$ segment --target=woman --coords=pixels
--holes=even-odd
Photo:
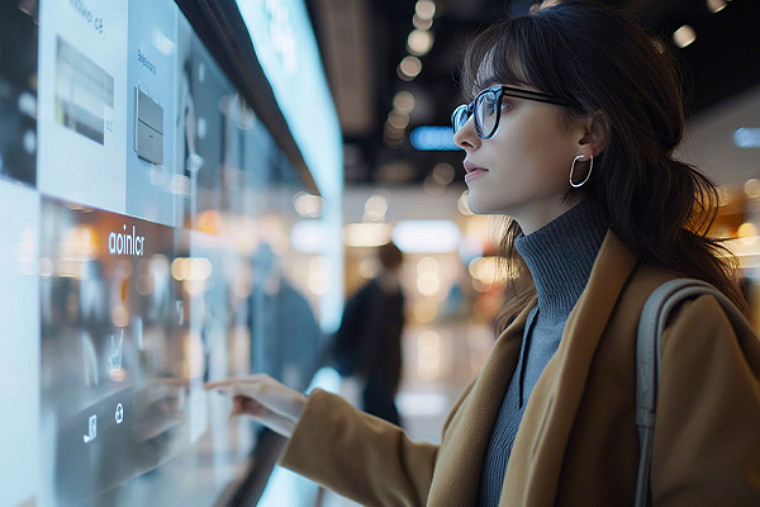
[[[518,295],[507,315],[510,324],[503,330],[480,374],[457,401],[445,423],[440,446],[410,442],[399,429],[353,410],[340,398],[318,390],[303,397],[262,376],[211,384],[234,392],[236,413],[247,413],[290,438],[280,463],[363,503],[373,505],[625,505],[633,502],[638,452],[635,412],[635,348],[637,324],[645,299],[664,281],[680,276],[698,277],[715,285],[746,310],[719,245],[704,235],[714,216],[715,188],[692,168],[671,158],[684,130],[680,86],[669,60],[634,22],[604,7],[570,1],[491,26],[470,44],[463,70],[464,91],[475,99],[452,114],[456,143],[463,148],[470,207],[474,212],[505,214],[513,219],[502,242],[505,259],[528,268],[535,287]],[[682,304],[664,336],[653,452],[651,494],[655,505],[760,505],[760,344],[754,336],[736,334],[713,296],[704,296]]]

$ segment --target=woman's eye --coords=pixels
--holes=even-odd
[[[484,105],[485,113],[487,116],[491,116],[497,113],[498,112],[500,112],[500,108],[497,108],[497,104],[496,104],[494,99],[489,99],[485,101]]]
[[[509,100],[502,98],[500,103],[497,108],[495,103],[492,101],[487,105],[486,112],[486,116],[492,116],[503,113],[505,111],[512,109],[513,105]]]

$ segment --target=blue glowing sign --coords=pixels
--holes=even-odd
[[[412,130],[410,136],[410,141],[413,147],[422,151],[455,151],[461,149],[454,143],[452,129],[450,126],[421,126]]]
[[[737,147],[744,148],[760,148],[760,128],[738,128],[734,134],[734,142]]]

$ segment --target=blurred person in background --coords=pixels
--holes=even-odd
[[[493,24],[471,41],[463,65],[462,88],[471,103],[458,107],[452,116],[455,142],[463,149],[470,208],[476,213],[505,215],[511,219],[502,241],[502,256],[509,265],[529,270],[533,283],[510,298],[502,330],[483,368],[454,405],[444,425],[440,446],[410,440],[399,427],[358,411],[339,397],[317,389],[304,396],[261,375],[209,384],[234,396],[233,413],[250,415],[289,438],[281,464],[365,505],[631,505],[635,499],[639,449],[636,421],[636,335],[642,307],[654,290],[666,281],[686,275],[713,283],[747,315],[748,309],[735,280],[736,261],[707,231],[717,211],[717,188],[692,166],[672,158],[685,130],[680,81],[671,54],[625,14],[592,2],[568,0]],[[715,296],[704,295],[682,303],[667,326],[662,343],[649,498],[654,505],[760,505],[760,342],[753,333],[733,327]]]
[[[400,286],[399,272],[403,262],[403,254],[394,243],[390,242],[377,248],[376,255],[380,268],[379,274],[358,290],[346,303],[340,327],[335,336],[334,357],[336,366],[341,376],[356,376],[362,384],[362,410],[400,426],[400,418],[395,402],[395,397],[400,383],[402,367],[402,344],[401,339],[404,323],[404,296]]]

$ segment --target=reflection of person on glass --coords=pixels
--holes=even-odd
[[[197,210],[198,173],[204,163],[204,159],[196,152],[197,124],[191,86],[192,61],[188,59],[185,63],[179,77],[177,131],[182,134],[184,150],[182,150],[183,157],[179,160],[184,160],[184,171],[189,177],[187,192],[190,198],[189,209],[185,211],[185,226],[192,226]]]
[[[516,249],[536,282],[530,294],[523,294],[517,317],[500,335],[480,373],[455,404],[444,425],[440,446],[411,441],[397,427],[358,411],[337,396],[315,389],[307,397],[259,375],[209,385],[235,394],[234,412],[249,414],[288,437],[281,464],[365,505],[628,505],[633,504],[639,454],[635,398],[636,330],[644,301],[662,282],[683,275],[704,279],[719,287],[738,307],[747,310],[719,244],[705,235],[718,192],[704,176],[672,156],[683,134],[682,94],[666,47],[657,46],[634,21],[607,8],[570,0],[492,25],[472,42],[464,62],[463,91],[475,100],[454,112],[455,142],[464,149],[470,209],[479,213],[503,213],[513,218],[503,244]],[[760,505],[760,345],[756,336],[734,329],[714,297],[707,295],[683,303],[665,330],[652,458],[651,496],[653,505]]]
[[[403,254],[394,243],[388,243],[377,248],[377,257],[381,265],[381,273],[366,284],[349,299],[345,307],[341,324],[335,338],[335,357],[339,373],[343,375],[355,375],[363,382],[362,399],[363,410],[397,425],[401,422],[394,398],[400,382],[402,364],[401,337],[404,321],[404,298],[399,281],[399,272],[403,259]]]
[[[301,388],[306,386],[317,368],[320,357],[321,332],[308,301],[288,279],[270,245],[263,243],[257,251],[254,262],[254,281],[249,303],[250,312],[249,325],[252,337],[251,358],[251,365],[254,370],[267,373],[293,388]]]
[[[58,276],[43,278],[42,292],[48,296],[42,307],[42,361],[46,366],[42,372],[42,392],[49,392],[63,411],[77,411],[83,406],[71,402],[81,393],[93,394],[87,389],[96,389],[108,382],[107,369],[108,362],[106,347],[111,326],[107,318],[103,271],[99,261],[92,260],[81,263],[80,278]],[[79,400],[84,405],[92,400]]]

